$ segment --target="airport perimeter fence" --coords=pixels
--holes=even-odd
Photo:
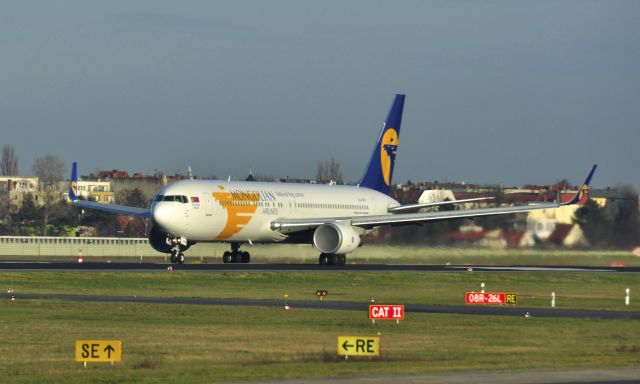
[[[44,237],[22,236],[0,236],[0,257],[62,257],[66,258],[71,257],[76,258],[80,256],[87,257],[166,257],[166,254],[158,252],[151,247],[147,238],[118,238],[96,237]],[[193,257],[214,257],[223,252],[222,248],[214,247],[192,247],[186,253]]]

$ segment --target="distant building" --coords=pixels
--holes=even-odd
[[[588,246],[589,243],[585,237],[583,232],[578,224],[557,224],[554,230],[548,238],[546,242],[557,246],[572,247],[579,247]]]
[[[18,192],[25,193],[29,192],[33,193],[37,192],[39,183],[38,177],[32,176],[0,176],[0,187],[2,191],[11,192]]]
[[[106,181],[80,181],[80,179],[77,183],[77,187],[78,195],[86,199],[102,203],[114,203],[115,199],[115,193],[111,191],[110,182]]]
[[[18,207],[22,206],[25,194],[30,193],[34,196],[34,200],[38,203],[38,191],[39,181],[38,177],[32,176],[0,176],[0,191],[8,193],[12,205]]]
[[[130,177],[128,173],[129,172],[118,170],[113,170],[109,171],[105,170],[103,170],[99,172],[98,177],[102,179],[108,178],[113,179],[129,179]]]

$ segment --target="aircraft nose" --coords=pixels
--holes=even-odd
[[[171,219],[172,217],[171,210],[166,204],[158,203],[153,207],[151,214],[152,214],[152,219],[157,225],[166,230],[168,230],[171,225],[172,220]]]

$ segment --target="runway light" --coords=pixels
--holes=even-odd
[[[173,272],[173,268],[171,265],[167,267],[167,271],[171,272],[172,270]]]
[[[529,312],[526,312],[524,315],[525,318],[530,318],[531,316]]]
[[[485,284],[483,281],[480,286],[481,286],[481,293],[484,293]]]
[[[473,272],[473,268],[472,267],[468,267],[467,270],[467,272]]]

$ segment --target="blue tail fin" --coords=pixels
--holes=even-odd
[[[379,191],[388,195],[390,192],[390,186],[393,174],[394,164],[397,150],[405,96],[402,94],[397,94],[395,98],[390,111],[374,148],[364,175],[359,185],[365,187]]]
[[[73,162],[68,194],[69,200],[74,201],[79,200],[79,198],[77,194],[77,163]]]

